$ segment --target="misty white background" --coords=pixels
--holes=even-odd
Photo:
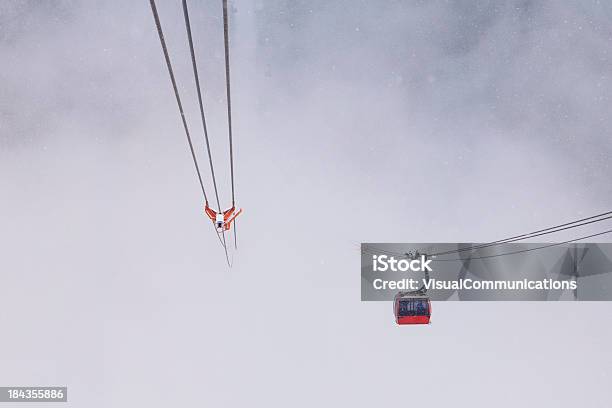
[[[439,406],[608,406],[611,396],[610,305],[603,303],[434,303],[431,327],[396,327],[390,303],[360,303],[359,242],[478,242],[500,238],[609,210],[612,191],[610,180],[612,88],[612,5],[596,1],[464,1],[233,1],[231,31],[237,203],[246,209],[238,223],[239,249],[230,270],[206,216],[148,2],[6,1],[0,5],[0,385],[68,385],[70,407],[262,406],[379,406],[410,402]],[[221,1],[189,2],[222,205],[230,205],[229,170],[224,96]],[[180,1],[159,1],[158,6],[195,144],[202,160],[205,156]],[[213,195],[206,162],[202,161],[208,192]],[[604,227],[581,230],[586,235]]]

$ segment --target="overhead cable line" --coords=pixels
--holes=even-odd
[[[226,85],[227,110],[228,122],[229,148],[231,185],[232,201],[232,207],[235,207],[235,192],[234,175],[233,152],[233,135],[232,120],[231,97],[230,63],[229,48],[229,41],[228,2],[227,0],[223,0],[223,16],[224,38],[225,67]],[[235,221],[233,226],[234,230],[234,240],[235,248],[237,248],[237,222]]]
[[[498,254],[484,256],[460,258],[448,259],[433,258],[432,261],[437,262],[451,262],[484,259],[493,258],[511,255],[543,249],[570,243],[585,239],[612,233],[612,229],[597,233],[572,239],[566,241],[548,244],[538,247]],[[373,255],[377,255],[381,253],[398,256],[407,257],[409,256],[406,254],[398,254],[382,250],[365,249],[361,252]]]
[[[235,204],[234,170],[233,159],[233,144],[232,121],[231,96],[230,75],[229,37],[228,22],[228,4],[227,0],[223,0],[223,15],[224,37],[225,67],[226,82],[227,108],[228,124],[229,146],[231,180],[232,202],[233,207]]]
[[[566,223],[528,233],[515,236],[483,244],[441,252],[431,254],[430,256],[437,256],[479,249],[506,243],[516,242],[520,240],[527,239],[550,234],[590,224],[606,220],[612,218],[612,210],[604,213],[592,216]]]
[[[522,240],[550,234],[574,228],[607,220],[612,218],[612,211],[608,211],[603,213],[569,222],[527,233],[487,243],[446,251],[428,254],[428,256],[433,257],[480,249],[494,246],[506,243],[510,243]],[[400,257],[405,257],[405,254],[394,253],[393,251],[381,250],[380,252]],[[369,253],[372,251],[363,251]]]
[[[167,48],[155,2],[154,0],[150,0],[150,3],[157,29],[163,52],[175,95],[182,121],[195,167],[202,192],[207,203],[208,201],[207,196],[194,150],[192,140],[189,131],[180,97]]]
[[[212,158],[205,115],[204,111],[202,95],[194,48],[187,4],[187,0],[183,0],[183,9],[187,34],[191,56],[192,64],[196,86],[201,118],[205,140],[213,183],[218,209],[221,210],[216,180]]]
[[[227,264],[231,269],[232,265],[232,262],[230,262],[229,258],[225,236],[225,232],[224,231],[220,233],[217,232],[217,236],[224,250]],[[221,239],[221,235],[222,237],[222,242]]]
[[[566,244],[585,239],[603,235],[605,234],[612,233],[612,229],[605,231],[561,242],[549,244],[533,248],[522,250],[515,251],[499,254],[485,256],[473,257],[450,259],[437,259],[435,258],[431,261],[438,262],[444,262],[473,260],[493,258],[511,255],[533,251],[539,250]]]

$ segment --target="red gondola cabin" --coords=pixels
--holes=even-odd
[[[429,324],[431,315],[431,303],[429,297],[422,295],[411,295],[399,292],[395,297],[394,302],[394,312],[397,324],[401,325],[412,324]]]

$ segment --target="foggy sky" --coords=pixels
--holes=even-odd
[[[611,360],[610,306],[604,303],[434,303],[431,327],[395,327],[390,304],[359,302],[359,242],[485,242],[611,209],[612,5],[595,1],[387,1],[233,1],[231,32],[237,203],[246,209],[238,224],[239,247],[230,270],[202,209],[203,204],[148,2],[4,1],[0,8],[0,385],[68,385],[70,407],[190,406],[338,406],[367,407],[400,403],[411,391],[432,406],[494,406],[607,406]],[[229,167],[224,98],[221,2],[189,3],[222,206],[230,204]],[[180,1],[159,1],[158,6],[190,126],[201,160],[205,155]],[[604,228],[595,226],[579,231],[585,235]],[[205,183],[212,195],[212,184],[206,170]],[[575,231],[554,239],[571,239]]]

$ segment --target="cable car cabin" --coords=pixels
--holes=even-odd
[[[395,296],[394,303],[394,312],[397,324],[401,325],[412,324],[430,324],[431,308],[431,304],[430,300],[427,296],[419,295],[408,295],[400,292]]]

